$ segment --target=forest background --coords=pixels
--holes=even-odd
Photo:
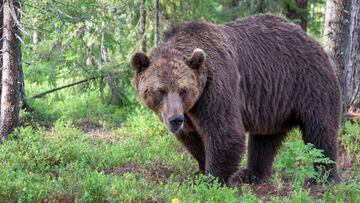
[[[0,155],[0,202],[46,202],[50,201],[79,202],[258,202],[265,201],[288,202],[360,202],[360,196],[360,126],[359,122],[360,80],[360,0],[200,0],[142,0],[136,1],[114,0],[1,0],[0,22],[2,35],[0,43],[2,53],[0,62],[2,69],[1,74]],[[244,185],[239,188],[221,187],[216,183],[209,185],[206,177],[193,175],[197,170],[195,162],[173,137],[167,133],[154,115],[140,104],[130,83],[133,73],[129,63],[130,56],[137,50],[149,51],[161,42],[163,31],[170,26],[183,21],[200,20],[215,23],[222,23],[252,15],[270,13],[284,17],[297,24],[312,37],[322,44],[328,53],[337,72],[342,89],[343,107],[343,123],[339,138],[339,170],[344,182],[336,185],[326,183],[325,178],[312,169],[312,160],[327,162],[321,151],[303,143],[298,129],[292,132],[276,159],[273,178],[267,183],[256,185]],[[316,178],[318,186],[310,186],[305,184],[307,178]],[[245,156],[241,166],[247,164]]]

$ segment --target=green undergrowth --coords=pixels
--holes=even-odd
[[[352,156],[356,159],[359,160],[360,160],[360,124],[353,124],[347,121],[341,131],[341,135],[339,138],[341,145],[347,155]]]
[[[119,127],[125,120],[128,114],[135,104],[129,103],[128,105],[120,106],[109,104],[101,99],[101,92],[97,89],[93,87],[93,84],[89,84],[85,87],[79,86],[61,90],[51,93],[37,99],[33,99],[32,96],[49,89],[48,85],[42,85],[34,83],[27,84],[28,92],[25,92],[28,96],[27,102],[30,108],[26,111],[21,111],[21,122],[26,126],[30,125],[34,127],[42,126],[51,127],[56,121],[61,120],[70,121],[78,126],[83,126],[84,124],[95,124],[105,128],[110,128]],[[67,80],[62,83],[67,84],[72,82]],[[132,93],[129,97],[135,97]]]
[[[358,139],[359,125],[347,123],[340,133],[341,154],[351,155],[351,166],[341,170],[346,176],[343,182],[337,185],[327,184],[324,177],[318,174],[312,167],[312,160],[319,162],[330,162],[322,156],[322,152],[311,145],[304,145],[298,130],[292,131],[276,159],[274,165],[274,174],[263,190],[254,186],[244,185],[239,188],[222,187],[209,177],[193,175],[198,171],[196,163],[173,136],[169,135],[153,113],[138,105],[126,108],[102,104],[97,98],[98,94],[89,92],[81,95],[51,95],[47,98],[32,101],[33,113],[22,112],[22,119],[28,119],[31,125],[18,129],[0,148],[0,202],[102,202],[260,202],[264,201],[277,202],[360,202],[359,156]],[[94,137],[89,133],[82,130],[81,122],[87,119],[101,124],[101,136]],[[320,186],[312,187],[302,186],[307,178],[315,178]],[[50,124],[45,127],[37,122],[47,119]],[[39,112],[39,118],[35,119],[33,112]],[[246,160],[242,162],[244,167]]]

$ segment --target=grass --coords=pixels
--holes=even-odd
[[[269,183],[257,185],[243,185],[239,188],[222,187],[215,181],[209,181],[210,177],[193,175],[198,170],[197,165],[176,139],[167,133],[154,114],[139,105],[121,108],[111,105],[102,104],[96,91],[80,92],[75,90],[72,94],[59,93],[31,102],[33,109],[31,113],[22,112],[21,117],[24,127],[17,129],[0,148],[0,202],[260,202],[264,201],[277,202],[360,202],[359,143],[360,125],[347,123],[341,132],[339,170],[344,179],[343,183],[336,185],[322,184],[323,177],[317,175],[312,166],[312,160],[327,162],[320,151],[309,145],[305,145],[300,141],[299,131],[294,130],[285,143],[274,164],[275,172]],[[319,186],[303,187],[304,180],[310,177],[319,179]]]

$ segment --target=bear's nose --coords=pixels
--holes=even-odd
[[[171,116],[168,120],[172,127],[180,127],[180,126],[184,121],[184,116],[182,115],[174,115],[176,116]]]

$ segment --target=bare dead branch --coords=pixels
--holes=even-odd
[[[94,80],[98,79],[102,79],[108,77],[109,77],[114,74],[119,74],[123,72],[109,72],[98,76],[96,76],[79,81],[66,85],[49,90],[36,95],[30,98],[31,99],[35,99],[40,98],[46,95],[63,89],[78,85],[83,83],[87,83]]]
[[[66,85],[56,88],[43,92],[32,97],[30,98],[33,99],[40,98],[46,95],[59,90],[74,86],[79,84],[86,83],[88,82],[102,77],[103,76],[98,76],[96,77],[88,78],[77,82]]]
[[[360,103],[356,104],[351,105],[347,113],[346,114],[346,118],[349,119],[360,119],[360,113],[357,112],[358,108],[359,110],[360,104]]]

